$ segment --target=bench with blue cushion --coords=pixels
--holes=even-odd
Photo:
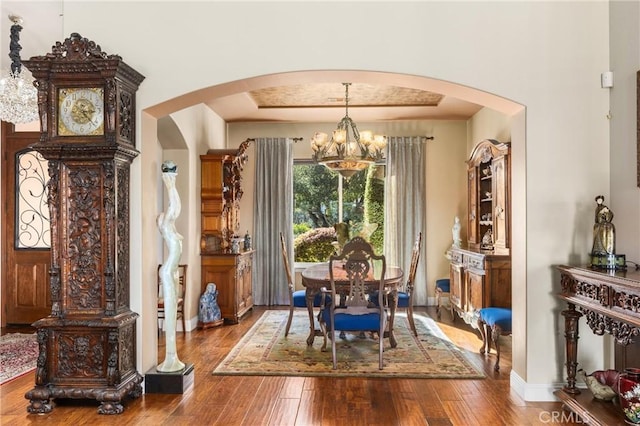
[[[497,353],[497,357],[494,370],[499,371],[500,352],[499,339],[500,335],[510,335],[512,331],[512,310],[509,308],[495,307],[480,308],[478,322],[478,326],[483,340],[483,344],[480,350],[480,354],[490,353],[491,342],[493,342]]]

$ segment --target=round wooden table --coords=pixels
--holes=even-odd
[[[320,292],[322,288],[331,288],[331,284],[329,276],[329,262],[312,265],[302,272],[302,284],[305,288],[305,294],[309,317],[310,325],[310,333],[307,339],[307,345],[312,346],[316,335],[322,335],[321,331],[315,329],[314,323],[313,302],[316,295]],[[387,266],[385,276],[385,291],[388,297],[390,313],[388,335],[390,342],[392,348],[396,348],[397,344],[393,331],[394,318],[397,305],[397,292],[403,284],[403,272],[401,268],[396,266]],[[336,293],[342,294],[348,292],[349,288],[349,282],[346,278],[345,280],[335,279],[336,289]],[[377,290],[379,284],[377,280],[366,281],[367,287],[367,291],[373,292]]]

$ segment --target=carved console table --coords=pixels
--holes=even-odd
[[[635,270],[621,271],[600,271],[585,267],[559,266],[561,277],[561,291],[558,297],[568,303],[568,309],[562,311],[565,321],[566,357],[567,385],[554,393],[571,411],[579,415],[587,423],[593,425],[601,425],[624,424],[624,416],[620,408],[613,404],[599,402],[586,390],[583,395],[576,385],[578,326],[579,318],[584,316],[593,333],[600,335],[609,334],[613,336],[617,344],[625,346],[633,342],[634,338],[640,334],[640,271]]]

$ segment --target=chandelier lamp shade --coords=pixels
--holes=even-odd
[[[11,14],[9,18],[13,23],[10,30],[10,51],[9,56],[11,60],[11,67],[10,71],[4,70],[0,78],[0,120],[10,122],[15,124],[22,123],[29,123],[38,120],[37,90],[34,85],[34,81],[28,70],[23,69],[20,57],[20,50],[22,49],[19,43],[19,34],[22,29],[22,18]]]
[[[370,131],[359,131],[356,124],[349,116],[348,110],[349,106],[349,87],[352,83],[342,83],[345,87],[345,115],[338,124],[331,137],[327,134],[322,132],[316,132],[311,139],[311,147],[313,151],[313,160],[340,174],[347,179],[372,164],[384,158],[384,153],[387,143],[386,136],[380,135],[375,135]]]

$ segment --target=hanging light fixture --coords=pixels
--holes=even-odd
[[[15,124],[32,122],[38,119],[37,90],[34,86],[33,79],[28,71],[22,67],[20,56],[21,47],[19,43],[19,34],[22,29],[22,20],[19,16],[9,15],[9,19],[14,23],[11,27],[10,44],[11,71],[3,71],[0,80],[0,120],[10,122]]]
[[[345,87],[345,115],[339,123],[330,140],[327,134],[322,132],[316,132],[311,139],[311,147],[313,151],[313,158],[317,163],[322,164],[331,170],[335,171],[348,178],[384,157],[384,152],[387,142],[385,136],[375,135],[370,131],[359,132],[355,122],[348,116],[349,98],[349,83],[342,83]]]

